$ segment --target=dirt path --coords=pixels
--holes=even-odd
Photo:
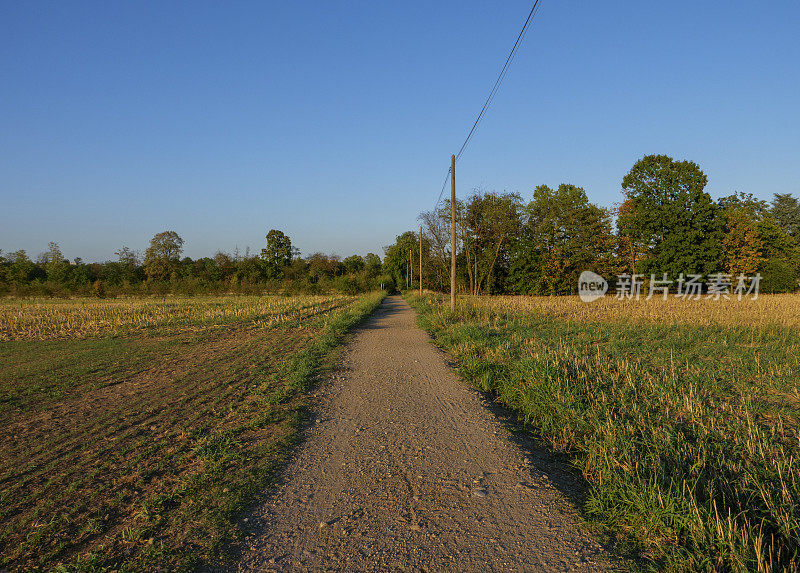
[[[415,326],[415,314],[402,299],[391,296],[358,333],[342,359],[341,368],[320,385],[318,417],[274,494],[249,520],[251,531],[242,550],[239,571],[301,570],[514,571],[518,570],[595,571],[608,569],[601,547],[582,531],[568,498],[576,495],[581,486],[551,458],[525,444],[487,406],[480,395],[458,379],[424,331]]]

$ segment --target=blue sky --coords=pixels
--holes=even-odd
[[[378,253],[400,233],[416,226],[418,213],[433,208],[452,154],[458,150],[511,48],[532,3],[524,1],[202,2],[0,2],[0,248],[7,252],[23,248],[34,256],[56,240],[67,257],[103,261],[123,245],[142,251],[155,233],[172,228],[186,240],[185,253],[193,258],[249,246],[260,251],[269,228],[283,229],[303,252]],[[800,2],[588,2],[544,0],[496,99],[457,167],[459,197],[474,189],[518,191],[527,200],[536,185],[566,182],[584,187],[592,201],[608,207],[620,199],[620,180],[638,158],[652,152],[696,161],[710,178],[707,189],[715,198],[738,190],[768,199],[776,192],[800,195]]]

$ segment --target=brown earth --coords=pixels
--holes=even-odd
[[[8,408],[0,412],[0,570],[53,569],[58,562],[88,559],[93,554],[101,564],[129,561],[134,570],[140,554],[162,547],[178,555],[192,551],[204,557],[220,534],[211,522],[229,497],[204,485],[203,478],[227,492],[250,479],[249,460],[258,459],[269,469],[269,457],[293,427],[289,417],[296,404],[269,402],[269,389],[283,387],[278,371],[291,355],[309,344],[315,333],[306,329],[251,329],[232,326],[200,336],[184,334],[165,339],[169,344],[162,349],[159,339],[133,340],[130,348],[157,346],[157,358],[97,379],[97,387],[77,386],[56,403],[41,397],[41,405],[27,410]],[[228,472],[226,482],[206,476],[233,449],[241,475]],[[214,437],[225,432],[235,436],[227,450],[204,455],[201,448]],[[251,429],[254,418],[271,414],[270,422]],[[63,374],[56,370],[47,375],[58,380]],[[179,564],[164,557],[171,569]],[[15,383],[13,373],[4,387]],[[125,363],[124,346],[118,359]]]
[[[576,474],[531,442],[483,396],[458,379],[444,356],[415,324],[415,314],[401,298],[390,297],[357,334],[333,375],[320,385],[315,420],[307,427],[305,440],[276,490],[247,520],[250,531],[241,549],[241,561],[230,568],[241,571],[336,570],[478,571],[495,570],[599,571],[611,568],[602,548],[582,527],[574,506],[584,486]]]

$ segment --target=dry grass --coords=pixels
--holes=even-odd
[[[268,296],[239,296],[136,298],[105,300],[91,299],[29,299],[0,301],[0,341],[68,339],[122,335],[161,327],[181,331],[233,322],[241,323],[248,322],[255,326],[270,327],[289,321],[300,320],[321,314],[353,301],[355,297],[336,295],[311,295],[291,297],[272,295]]]
[[[740,301],[733,297],[729,300],[716,300],[703,298],[698,300],[685,300],[672,297],[665,301],[656,296],[649,300],[619,300],[611,296],[586,304],[576,296],[555,297],[533,296],[485,296],[463,297],[464,303],[477,308],[484,308],[501,315],[534,314],[560,320],[583,323],[590,322],[648,322],[677,325],[683,324],[700,326],[719,325],[757,327],[776,325],[786,327],[800,327],[800,294],[781,294],[777,295],[761,295],[756,299],[744,298]]]

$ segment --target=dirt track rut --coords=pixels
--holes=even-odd
[[[447,364],[445,355],[432,345],[428,336],[415,325],[414,311],[399,297],[390,297],[357,333],[334,373],[320,384],[315,419],[277,488],[249,519],[250,532],[241,550],[241,561],[232,568],[242,571],[356,571],[393,570],[416,571],[600,571],[609,568],[602,548],[581,527],[569,499],[581,489],[578,481],[546,453],[528,445],[485,402],[482,396],[462,383]]]

